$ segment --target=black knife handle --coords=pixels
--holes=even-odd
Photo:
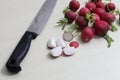
[[[7,67],[8,71],[15,73],[20,72],[18,71],[22,71],[21,70],[20,64],[26,55],[30,47],[31,41],[36,38],[37,34],[30,32],[26,31],[22,38],[21,39],[16,47],[8,60],[6,64],[6,69]]]

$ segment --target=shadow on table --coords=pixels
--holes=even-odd
[[[6,66],[3,66],[0,72],[2,75],[7,76],[11,76],[16,75],[14,73],[10,73],[6,68]]]

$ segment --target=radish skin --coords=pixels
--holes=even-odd
[[[79,43],[77,41],[74,41],[70,42],[69,46],[72,47],[78,48],[79,47]]]

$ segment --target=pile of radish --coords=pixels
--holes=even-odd
[[[62,55],[63,54],[66,56],[70,56],[74,54],[76,50],[76,48],[80,47],[79,46],[79,43],[75,41],[70,42],[69,46],[67,46],[63,39],[60,39],[50,38],[47,43],[48,48],[52,50],[50,50],[50,55],[55,58],[56,58]]]
[[[93,39],[95,35],[102,37],[107,41],[108,45],[109,48],[111,46],[111,42],[113,42],[113,39],[109,36],[108,31],[112,31],[113,32],[117,30],[117,28],[114,24],[114,21],[117,20],[116,17],[116,15],[119,15],[120,16],[120,12],[116,7],[114,3],[110,1],[110,2],[105,3],[101,0],[89,0],[84,7],[82,7],[80,6],[80,2],[76,0],[71,0],[67,8],[63,11],[64,13],[64,19],[59,20],[58,24],[60,25],[58,26],[62,26],[62,30],[64,30],[65,31],[63,35],[63,39],[66,41],[70,42],[76,35],[79,35],[80,39],[85,42],[88,42]],[[66,26],[67,24],[71,24],[70,26]],[[120,19],[120,17],[118,18]]]

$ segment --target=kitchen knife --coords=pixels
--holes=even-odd
[[[8,71],[15,73],[20,72],[18,71],[22,71],[21,70],[20,64],[26,55],[28,51],[32,40],[36,38],[40,33],[44,27],[47,22],[49,17],[50,17],[50,15],[52,12],[57,1],[58,0],[46,0],[45,2],[36,16],[30,25],[30,26],[27,31],[26,31],[16,47],[8,60],[6,64],[6,69],[7,67]]]

